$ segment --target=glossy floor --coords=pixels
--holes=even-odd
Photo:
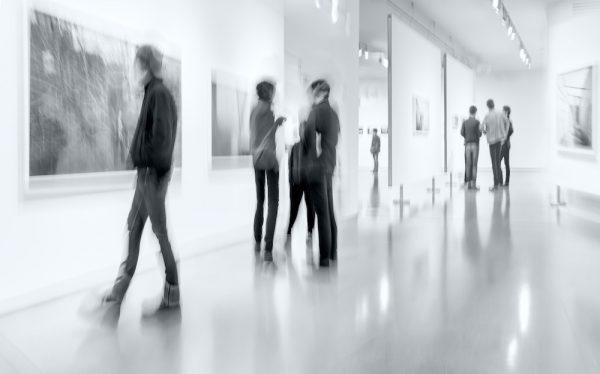
[[[181,264],[182,311],[142,319],[141,302],[161,285],[158,271],[138,275],[121,310],[109,310],[93,316],[81,312],[92,298],[91,294],[78,294],[0,318],[0,372],[8,373],[402,373],[600,373],[600,225],[560,213],[549,205],[540,175],[514,173],[511,190],[473,192],[455,189],[451,198],[441,198],[400,219],[399,209],[389,204],[383,188],[364,175],[362,188],[364,200],[359,218],[340,223],[339,263],[326,271],[313,267],[316,257],[305,243],[302,224],[295,230],[290,251],[280,238],[274,267],[255,260],[249,243],[219,249]]]

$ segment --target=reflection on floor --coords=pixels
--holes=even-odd
[[[456,188],[451,198],[438,200],[408,218],[400,219],[398,209],[387,202],[385,183],[374,183],[372,174],[362,176],[362,213],[357,219],[340,224],[339,263],[325,272],[314,267],[316,256],[305,243],[304,227],[297,227],[288,251],[281,237],[274,267],[255,260],[250,243],[211,252],[181,264],[183,307],[179,313],[170,313],[149,319],[140,317],[140,303],[160,287],[159,271],[138,275],[122,308],[91,317],[79,313],[91,295],[78,294],[0,318],[0,372],[45,373],[504,373],[600,373],[600,271],[599,231],[596,224],[559,214],[547,202],[539,175],[514,173],[511,190],[471,192]]]

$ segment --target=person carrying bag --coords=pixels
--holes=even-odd
[[[255,176],[257,203],[254,221],[255,252],[260,253],[263,231],[265,192],[265,180],[268,188],[268,211],[265,236],[265,251],[264,258],[265,262],[272,262],[273,240],[278,210],[279,194],[279,167],[276,155],[275,131],[285,120],[284,116],[275,120],[272,108],[272,101],[275,91],[275,85],[267,81],[262,81],[257,85],[256,90],[259,100],[251,112],[250,121],[250,142]]]

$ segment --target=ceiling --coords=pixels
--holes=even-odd
[[[519,45],[508,38],[506,28],[501,23],[501,19],[494,11],[489,0],[390,0],[398,8],[409,14],[442,39],[451,49],[465,58],[479,71],[511,71],[528,69],[519,58]],[[531,57],[533,68],[543,68],[545,63],[547,35],[546,8],[559,0],[502,0]],[[387,50],[387,14],[393,11],[387,0],[360,0],[360,40],[375,49]]]

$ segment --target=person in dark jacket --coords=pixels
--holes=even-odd
[[[315,212],[308,185],[304,179],[301,167],[302,147],[301,143],[297,143],[292,146],[290,151],[288,168],[289,172],[290,198],[290,215],[288,229],[287,228],[288,241],[290,238],[292,228],[296,220],[300,205],[303,195],[305,200],[308,228],[308,233],[307,240],[311,239],[315,221]],[[303,124],[300,131],[303,131]]]
[[[373,129],[373,134],[372,141],[370,149],[370,151],[372,154],[374,162],[374,167],[373,172],[377,173],[378,171],[378,156],[380,152],[380,148],[381,144],[380,138],[378,135],[378,131],[377,129]]]
[[[137,265],[139,254],[141,236],[147,219],[150,218],[153,231],[158,239],[165,266],[165,282],[162,296],[156,308],[161,309],[179,306],[180,298],[177,266],[167,232],[165,201],[167,191],[171,176],[173,153],[176,138],[178,119],[176,103],[172,95],[159,77],[162,66],[162,54],[153,46],[145,45],[138,48],[135,59],[135,65],[139,78],[139,82],[144,88],[144,95],[137,125],[129,151],[130,161],[137,172],[137,179],[135,192],[128,218],[128,251],[125,259],[120,268],[119,274],[112,288],[105,295],[103,300],[107,303],[119,303],[123,300]]]
[[[514,132],[512,120],[510,119],[511,113],[511,108],[508,106],[504,106],[503,109],[504,114],[509,122],[509,126],[507,139],[502,147],[501,154],[501,161],[504,160],[505,168],[505,173],[506,177],[503,186],[505,187],[509,187],[510,177],[510,166],[509,157],[511,145],[510,138]]]
[[[254,165],[257,203],[254,221],[255,252],[259,253],[262,240],[264,215],[265,189],[265,178],[268,186],[268,211],[265,236],[265,251],[264,258],[265,262],[272,262],[273,241],[278,209],[279,197],[279,167],[276,154],[275,131],[285,120],[284,116],[275,120],[272,108],[272,102],[275,92],[275,86],[272,82],[262,81],[257,85],[256,90],[259,100],[251,112],[250,121],[250,142]]]
[[[482,134],[480,127],[480,122],[475,117],[477,109],[474,105],[469,108],[470,117],[462,123],[461,134],[463,136],[465,143],[465,180],[468,189],[480,190],[476,183],[477,177],[477,168],[479,152],[479,145]]]
[[[338,116],[329,104],[330,85],[323,79],[312,82],[311,87],[314,100],[314,105],[310,113],[304,130],[303,145],[307,159],[305,165],[309,165],[305,169],[309,183],[310,194],[313,202],[318,221],[320,257],[319,265],[323,267],[329,266],[329,261],[337,259],[337,226],[334,212],[332,188],[332,178],[336,163],[336,149],[340,128]]]

